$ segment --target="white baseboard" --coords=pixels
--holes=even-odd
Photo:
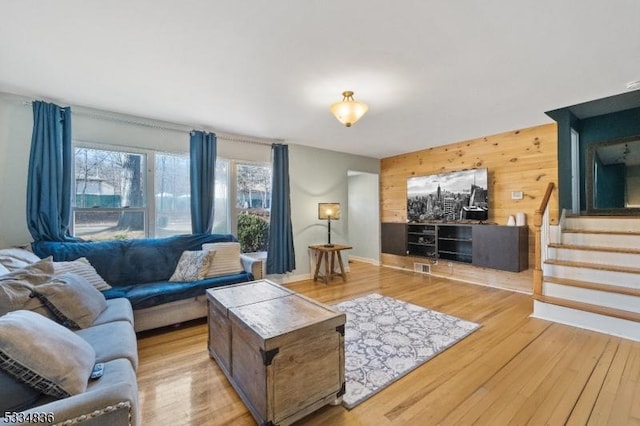
[[[349,260],[353,260],[366,263],[371,264],[375,266],[381,266],[380,261],[375,259],[361,257],[357,256],[350,255],[348,256]]]

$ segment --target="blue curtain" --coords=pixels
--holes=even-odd
[[[192,131],[190,135],[190,173],[191,195],[191,214],[192,230],[193,234],[208,234],[212,232],[214,217],[215,173],[215,165],[217,153],[217,139],[215,134],[198,131]]]
[[[71,111],[69,107],[63,108],[53,104],[35,100],[33,104],[33,114],[34,120],[27,183],[27,225],[34,241],[75,241],[69,231],[71,212],[72,169],[73,154],[71,139]]]
[[[289,174],[288,145],[274,144],[272,148],[272,191],[270,224],[266,273],[271,274],[281,274],[295,270],[295,257],[291,216]]]

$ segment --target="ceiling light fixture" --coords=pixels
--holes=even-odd
[[[330,110],[337,119],[347,127],[351,127],[356,122],[367,112],[368,108],[366,104],[354,100],[352,91],[345,91],[342,93],[343,97],[343,101],[332,104]]]

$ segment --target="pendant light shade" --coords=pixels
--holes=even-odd
[[[343,97],[343,101],[332,104],[330,110],[337,119],[347,127],[349,127],[357,121],[367,112],[368,108],[366,104],[354,100],[352,91],[346,91],[342,93]]]

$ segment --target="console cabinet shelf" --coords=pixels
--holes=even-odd
[[[414,256],[466,263],[475,266],[514,272],[518,272],[528,269],[528,230],[526,226],[521,227],[481,224],[429,223],[382,223],[382,253]]]

